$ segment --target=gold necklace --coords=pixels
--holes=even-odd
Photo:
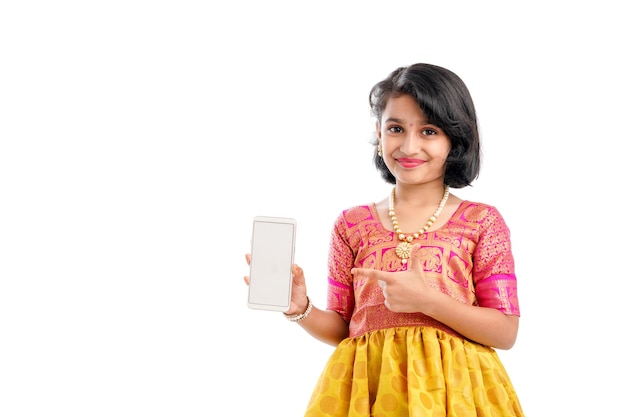
[[[392,189],[389,200],[389,215],[395,232],[401,242],[397,246],[395,250],[396,254],[401,260],[402,264],[406,264],[410,255],[412,246],[411,242],[426,232],[434,223],[440,214],[447,201],[449,194],[449,186],[445,184],[443,196],[436,210],[424,226],[415,233],[407,236],[401,231],[394,211],[395,205],[395,185]]]

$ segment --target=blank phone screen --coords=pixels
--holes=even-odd
[[[248,303],[251,308],[285,311],[289,308],[291,292],[291,268],[293,261],[295,233],[295,222],[274,220],[270,221],[255,219],[253,226],[250,271],[250,282]]]

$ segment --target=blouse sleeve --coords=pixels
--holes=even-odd
[[[486,212],[481,222],[479,240],[474,253],[474,262],[473,273],[478,305],[497,309],[505,314],[519,316],[520,312],[517,294],[517,283],[514,266],[509,229],[501,215],[495,207],[490,207]]]
[[[352,283],[353,278],[351,271],[354,264],[354,253],[349,243],[347,232],[347,227],[342,215],[337,218],[332,231],[328,259],[328,279],[327,302],[327,309],[337,311],[346,322],[350,322],[355,304],[355,298]]]

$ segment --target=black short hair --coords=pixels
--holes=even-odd
[[[462,188],[471,184],[479,176],[481,153],[477,119],[474,104],[468,88],[459,76],[447,69],[432,64],[418,63],[407,67],[401,67],[393,71],[388,77],[374,85],[370,92],[369,99],[371,113],[381,125],[381,117],[389,98],[407,94],[413,97],[431,123],[442,129],[451,140],[451,149],[446,161],[444,183],[453,188]],[[386,182],[395,184],[396,180],[375,148],[374,153],[374,164]],[[379,141],[375,141],[376,149]]]

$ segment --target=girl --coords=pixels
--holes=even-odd
[[[313,306],[308,298],[303,270],[295,264],[292,269],[293,285],[290,310],[285,315],[316,338],[336,347],[320,377],[304,416],[490,416],[524,416],[510,380],[494,349],[509,349],[515,344],[520,316],[509,230],[498,209],[487,204],[463,200],[450,193],[450,188],[463,188],[477,178],[480,166],[480,147],[477,120],[472,99],[464,82],[454,73],[444,68],[428,64],[416,64],[397,69],[371,89],[369,100],[372,114],[376,120],[374,163],[385,181],[392,185],[389,196],[379,202],[347,208],[337,217],[332,232],[329,255],[327,308],[323,310]]]

